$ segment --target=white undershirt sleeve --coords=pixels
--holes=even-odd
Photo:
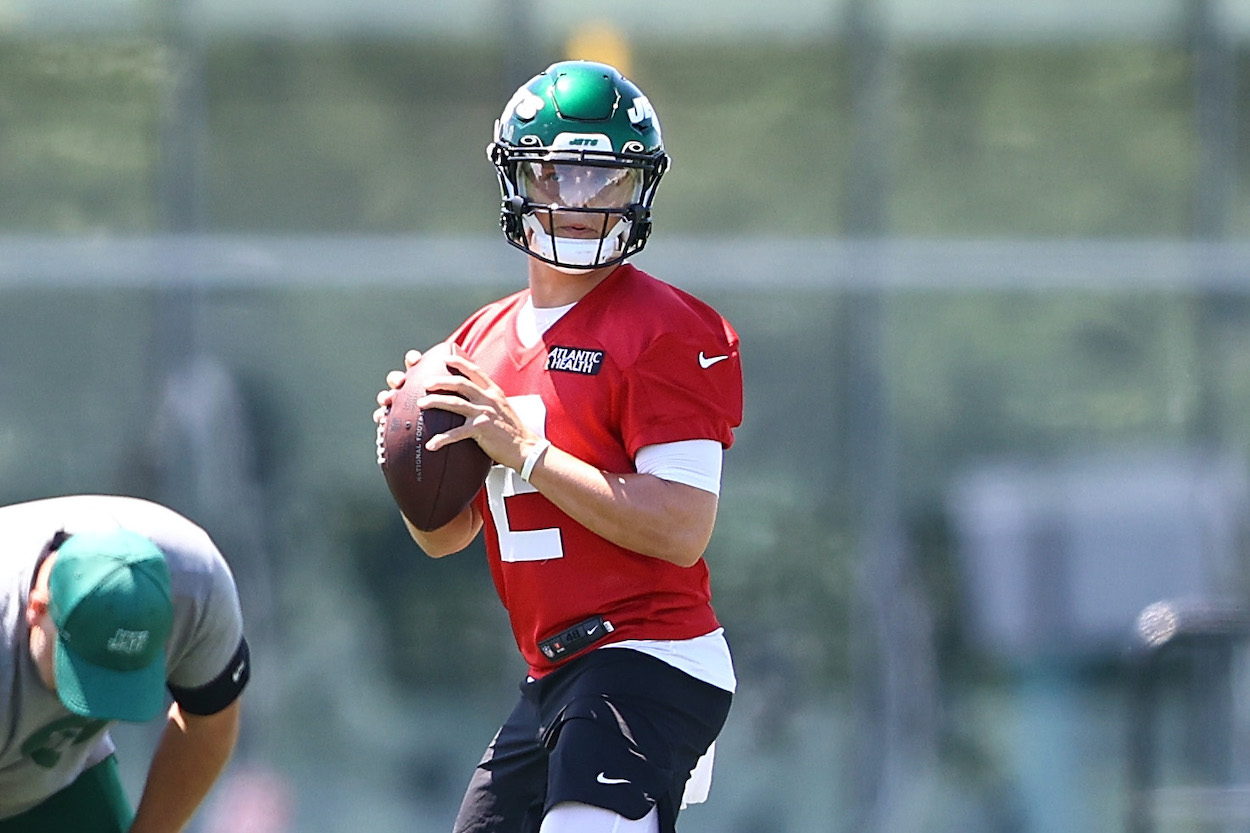
[[[651,445],[640,448],[635,458],[635,468],[640,473],[651,474],[666,480],[685,484],[719,495],[723,454],[723,447],[719,441],[704,439],[697,439]]]

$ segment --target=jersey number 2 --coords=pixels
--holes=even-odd
[[[563,557],[561,534],[558,528],[513,531],[509,526],[507,508],[508,500],[515,496],[536,491],[533,486],[523,481],[518,472],[497,464],[491,468],[486,484],[489,504],[499,543],[501,560],[507,562],[538,561]],[[523,395],[509,398],[509,403],[527,427],[541,436],[545,436],[546,411],[540,395]]]

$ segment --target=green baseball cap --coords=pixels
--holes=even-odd
[[[55,650],[55,676],[58,695],[66,708],[77,714],[98,719],[146,722],[161,712],[165,702],[165,646],[172,629],[173,609],[168,567],[163,552],[145,537],[124,530],[76,533],[60,546],[49,577],[50,613],[59,632]]]

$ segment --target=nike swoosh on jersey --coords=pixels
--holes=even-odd
[[[630,779],[613,778],[607,777],[605,773],[601,771],[596,778],[597,782],[604,784],[611,785],[626,784],[630,783]]]
[[[697,358],[702,369],[706,369],[721,361],[728,359],[729,355],[723,355],[708,357],[707,358],[701,350]]]

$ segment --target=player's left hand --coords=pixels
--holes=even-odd
[[[503,390],[466,356],[454,355],[447,358],[446,365],[465,374],[461,376],[453,375],[430,381],[428,389],[437,389],[418,400],[418,407],[443,409],[465,416],[465,424],[430,439],[427,445],[428,450],[434,451],[454,441],[475,440],[486,454],[502,465],[519,470],[529,451],[541,438],[529,430],[509,403]]]

